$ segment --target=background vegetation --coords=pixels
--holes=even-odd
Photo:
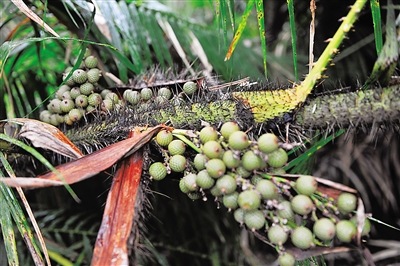
[[[156,65],[163,69],[174,66],[177,72],[189,68],[185,60],[196,70],[206,69],[205,74],[217,75],[225,81],[249,76],[253,79],[264,80],[263,56],[254,9],[241,39],[230,61],[223,60],[233,35],[228,7],[219,9],[218,5],[226,2],[194,1],[96,1],[96,16],[93,17],[93,6],[84,1],[42,1],[30,0],[25,3],[61,36],[71,39],[54,39],[38,25],[30,20],[11,2],[2,1],[0,5],[2,12],[0,42],[21,41],[20,45],[11,51],[8,59],[2,67],[0,86],[0,119],[18,117],[38,118],[39,112],[45,108],[48,97],[54,93],[62,82],[62,73],[66,67],[73,64],[86,43],[77,40],[89,40],[91,48],[101,60],[103,71],[110,72],[126,83],[132,78]],[[274,250],[237,225],[232,216],[223,209],[217,209],[214,202],[189,201],[179,190],[175,179],[160,183],[153,183],[148,194],[152,207],[148,214],[146,251],[142,255],[146,264],[183,265],[189,261],[194,265],[271,265],[277,256]],[[399,134],[387,131],[369,138],[368,133],[349,134],[351,140],[338,139],[323,148],[318,154],[313,173],[356,188],[362,195],[368,211],[381,221],[400,227],[400,214],[397,204],[400,198]],[[54,261],[64,265],[73,265],[67,261],[89,264],[106,196],[111,181],[109,176],[99,176],[74,185],[73,189],[83,201],[78,205],[62,187],[27,191],[28,200],[34,210]],[[335,66],[328,69],[327,78],[317,90],[326,91],[364,83],[371,71],[377,56],[370,8],[366,7],[362,12],[335,60]],[[295,81],[287,3],[280,1],[265,1],[264,6],[269,81],[280,84]],[[339,26],[338,19],[347,14],[348,8],[355,1],[318,1],[316,13],[316,30],[314,54],[318,56],[326,46],[325,40],[331,37]],[[369,244],[375,259],[381,265],[399,262],[400,235],[397,230],[375,223]],[[308,51],[310,14],[308,1],[295,1],[295,18],[297,30],[297,66],[301,80],[308,71]],[[325,260],[330,265],[354,265],[363,261],[359,252],[325,256]],[[236,28],[246,7],[246,1],[228,1],[233,7],[234,24]],[[32,262],[21,240],[19,250],[21,264],[29,266]],[[0,247],[0,264],[7,264],[4,249]],[[42,168],[35,169],[28,161],[26,167],[15,171],[33,169],[38,173]],[[103,86],[111,86],[114,82],[106,77]],[[185,58],[178,51],[179,46],[183,48]],[[382,7],[382,19],[387,14]],[[215,13],[222,10],[221,19]],[[172,41],[175,34],[177,41]]]

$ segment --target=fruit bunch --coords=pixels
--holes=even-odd
[[[295,179],[287,177],[283,168],[288,160],[288,154],[282,147],[290,146],[279,142],[278,137],[270,133],[263,134],[257,140],[253,140],[234,122],[228,122],[223,124],[219,131],[209,125],[198,131],[191,131],[175,130],[171,132],[163,130],[156,135],[155,141],[162,150],[164,161],[151,163],[148,170],[150,177],[155,180],[162,180],[171,172],[184,173],[179,183],[180,190],[193,200],[203,198],[205,201],[210,193],[217,203],[223,205],[232,212],[236,221],[253,231],[258,231],[267,235],[269,242],[277,247],[281,254],[280,259],[281,265],[294,265],[294,259],[292,255],[285,251],[285,244],[290,242],[299,249],[307,249],[317,245],[322,246],[330,246],[335,238],[342,243],[349,243],[356,237],[358,222],[356,217],[351,218],[356,209],[358,200],[355,194],[345,192],[341,193],[339,197],[335,199],[318,191],[318,182],[314,176],[302,175]],[[368,234],[370,226],[368,219],[363,221],[364,225],[362,235]]]
[[[47,110],[42,111],[40,114],[40,119],[44,122],[57,126],[63,123],[70,125],[80,120],[87,113],[93,112],[95,110],[101,110],[106,111],[114,109],[121,103],[117,94],[106,89],[102,90],[99,87],[98,82],[101,76],[101,72],[97,67],[98,63],[98,59],[91,54],[89,49],[87,49],[84,56],[82,63],[79,67],[70,74],[72,67],[68,67],[64,72],[63,76],[64,84],[55,92],[54,97],[47,106]]]

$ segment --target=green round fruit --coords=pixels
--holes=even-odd
[[[186,159],[184,156],[180,155],[175,155],[170,158],[169,163],[171,170],[175,172],[183,172],[186,166]]]
[[[196,180],[197,185],[203,189],[209,189],[213,187],[215,183],[215,181],[208,173],[206,169],[202,170],[197,173]]]
[[[238,203],[241,208],[247,211],[252,210],[254,210],[260,207],[261,203],[261,200],[259,194],[254,190],[246,190],[244,191],[243,191],[239,194]]]
[[[234,149],[235,150],[241,150],[245,149],[250,146],[250,142],[248,137],[246,133],[242,131],[234,131],[229,137],[229,141],[228,141],[230,148]]]
[[[196,174],[191,173],[183,177],[184,181],[186,186],[189,191],[197,191],[198,189],[198,187],[196,181]]]
[[[286,171],[282,168],[269,168],[268,171],[268,173],[277,175],[281,175],[286,174]]]
[[[61,100],[63,99],[62,96],[64,92],[69,91],[72,89],[67,85],[65,84],[63,85],[56,91],[55,96],[57,98]]]
[[[276,150],[268,154],[268,163],[271,167],[278,168],[283,166],[287,163],[288,159],[288,155],[287,155],[286,151],[281,148],[279,148]]]
[[[260,168],[261,166],[260,157],[250,150],[250,151],[245,152],[241,159],[243,167],[248,171],[252,171]]]
[[[149,168],[149,173],[152,178],[156,180],[161,180],[165,178],[167,174],[167,170],[164,164],[160,162],[156,162],[152,164],[151,164]]]
[[[100,93],[103,99],[106,99],[106,96],[113,91],[106,89],[105,89],[100,92]]]
[[[76,96],[77,98],[80,94],[81,96],[80,89],[79,87],[75,87],[71,89],[70,92],[71,99],[76,99]]]
[[[253,172],[248,171],[242,166],[241,165],[239,166],[235,169],[235,173],[240,176],[244,178],[250,177],[252,173]]]
[[[185,180],[182,178],[181,178],[179,183],[179,187],[182,192],[186,194],[190,192],[188,188],[186,187]]]
[[[223,151],[223,149],[221,145],[217,142],[213,140],[206,142],[202,147],[202,151],[209,159],[218,158],[222,155]]]
[[[365,218],[364,220],[364,224],[361,235],[364,236],[368,234],[369,234],[369,233],[371,229],[371,223],[369,219]],[[356,229],[358,225],[357,217],[355,216],[350,219],[350,221],[355,225]]]
[[[81,94],[86,95],[88,95],[95,91],[93,90],[95,89],[92,83],[86,82],[80,85],[80,90]]]
[[[275,135],[271,133],[268,133],[261,135],[258,139],[257,143],[260,151],[267,154],[272,152],[278,149],[279,145],[278,146],[279,141],[278,137]]]
[[[294,266],[296,261],[293,255],[287,252],[284,252],[286,253],[281,254],[278,259],[279,263],[280,266]]]
[[[231,169],[236,168],[240,165],[240,158],[236,158],[233,151],[231,150],[227,150],[223,155],[222,159],[225,164],[227,168]]]
[[[102,99],[101,95],[97,93],[94,93],[89,95],[88,100],[89,105],[93,106],[97,106],[101,104],[102,100]]]
[[[258,230],[264,227],[265,227],[266,222],[264,214],[259,210],[253,209],[255,210],[246,211],[244,214],[244,222],[248,228],[249,228],[254,231],[254,230]]]
[[[67,85],[71,87],[75,85],[75,83],[72,77],[72,75],[67,79],[68,74],[69,76],[69,71],[67,74],[66,72],[63,76],[63,80],[65,83]]]
[[[216,183],[216,187],[220,190],[221,194],[228,194],[232,193],[236,190],[237,186],[237,184],[235,178],[229,175],[223,175],[222,177],[218,178]]]
[[[71,91],[66,91],[62,94],[61,99],[61,100],[68,99],[72,99],[70,92]]]
[[[126,94],[126,98],[125,98],[130,104],[135,105],[139,103],[141,99],[141,95],[138,91],[134,91],[129,90],[125,91],[129,93]]]
[[[46,123],[50,123],[50,116],[52,113],[48,110],[43,110],[45,111],[41,111],[40,114],[40,120]]]
[[[145,88],[141,90],[141,98],[146,101],[150,100],[152,98],[153,94],[152,90],[148,88]]]
[[[86,108],[86,113],[90,113],[95,111],[96,110],[98,109],[94,106],[90,105],[89,104]]]
[[[326,218],[321,218],[315,222],[313,226],[313,231],[316,236],[320,239],[324,241],[328,241],[332,240],[335,236],[336,232],[335,225],[330,219]]]
[[[164,105],[168,103],[168,100],[165,98],[161,96],[156,96],[154,100],[154,104],[155,103],[159,105]]]
[[[79,84],[82,84],[86,82],[87,78],[87,74],[84,70],[80,69],[77,69],[73,72],[72,77],[73,81]]]
[[[156,136],[156,142],[161,146],[165,147],[169,145],[173,139],[173,137],[172,132],[164,130],[160,130]]]
[[[62,113],[61,106],[61,100],[57,99],[54,99],[50,101],[49,106],[50,107],[49,110],[50,111],[53,113],[58,113],[58,114]]]
[[[172,94],[171,90],[169,88],[165,87],[161,88],[158,91],[158,96],[160,96],[168,100],[171,98]]]
[[[347,220],[340,220],[336,225],[336,235],[340,242],[349,243],[356,235],[357,231],[356,227],[351,221]]]
[[[112,93],[108,93],[105,97],[105,100],[107,100],[107,99],[114,103],[118,103],[119,99],[118,95],[116,93],[110,92]]]
[[[271,243],[278,245],[283,245],[287,240],[289,235],[282,226],[278,225],[274,225],[268,229],[268,237]]]
[[[92,83],[93,84],[99,81],[101,75],[100,74],[100,70],[97,68],[93,68],[87,71],[88,82]]]
[[[86,48],[85,51],[83,59],[84,58],[85,59],[92,54],[91,53],[91,52],[89,48]]]
[[[92,69],[96,67],[97,67],[98,61],[99,60],[95,57],[91,55],[89,56],[85,59],[85,64],[87,68]]]
[[[292,209],[291,204],[290,202],[285,200],[286,201],[282,201],[278,206],[278,214],[281,218],[289,220],[292,220],[294,217],[294,213]]]
[[[185,152],[186,148],[186,146],[184,142],[180,140],[176,139],[177,140],[172,140],[168,145],[168,150],[171,155],[183,154]]]
[[[223,203],[226,208],[231,209],[236,209],[238,206],[238,199],[239,193],[235,191],[235,192],[228,194],[223,196]]]
[[[54,126],[58,126],[59,124],[59,123],[58,119],[57,114],[52,114],[51,116],[50,114],[49,120],[50,124]]]
[[[233,214],[234,216],[234,218],[238,223],[243,224],[244,222],[244,215],[246,211],[240,208],[239,208],[235,210]]]
[[[339,210],[342,214],[347,214],[355,210],[356,209],[357,201],[357,197],[353,194],[345,192],[344,192],[340,194],[337,201],[337,205]]]
[[[210,190],[210,192],[213,196],[217,198],[217,197],[221,196],[221,193],[219,189],[215,186],[213,186]]]
[[[188,95],[192,95],[197,89],[197,85],[194,82],[190,81],[185,83],[184,83],[183,87],[183,91]]]
[[[223,124],[220,130],[221,133],[223,137],[227,140],[229,140],[230,135],[234,132],[241,130],[236,122],[227,122]]]
[[[264,199],[277,199],[279,195],[278,189],[276,185],[271,181],[270,180],[264,179],[261,176],[261,180],[258,181],[256,185],[256,188],[263,198]]]
[[[75,105],[78,107],[85,108],[88,104],[88,97],[85,95],[79,95],[75,100]]]
[[[265,179],[264,178],[258,175],[253,175],[251,178],[251,183],[256,186],[258,185],[258,181],[259,183],[260,181]]]
[[[310,197],[305,195],[299,194],[292,198],[291,203],[292,210],[297,213],[301,215],[306,215],[310,213],[314,208],[314,205]]]
[[[75,105],[74,101],[69,99],[64,99],[66,100],[61,101],[61,108],[62,112],[67,113],[75,107]]]
[[[218,178],[224,175],[226,171],[226,167],[223,161],[219,159],[215,158],[210,160],[206,163],[206,168],[210,176],[214,178]]]
[[[70,113],[64,115],[64,123],[68,125],[73,125],[73,122],[70,118],[69,114]]]
[[[300,226],[293,230],[291,237],[292,243],[297,247],[301,249],[306,249],[310,248],[313,244],[313,235],[310,229],[307,228],[302,226]]]
[[[318,186],[317,182],[313,176],[305,175],[301,175],[296,181],[296,186],[295,186],[299,194],[301,194],[309,196],[313,194],[316,191]]]
[[[75,109],[70,110],[68,114],[69,114],[69,117],[72,122],[76,122],[80,120],[82,117],[83,116],[81,111],[79,109],[73,108]]]
[[[205,143],[209,141],[217,141],[218,137],[218,133],[217,132],[213,127],[209,126],[202,128],[200,132],[199,137],[202,143]]]
[[[202,196],[203,195],[199,192],[195,192],[197,191],[193,192],[188,192],[187,195],[189,198],[193,200],[197,200],[201,198]]]
[[[115,105],[112,101],[108,99],[104,99],[102,102],[101,107],[102,110],[106,112],[111,110],[113,109]]]
[[[207,157],[203,154],[198,153],[194,158],[193,162],[195,167],[198,171],[205,169],[205,165],[207,161]]]

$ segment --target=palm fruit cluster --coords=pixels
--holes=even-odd
[[[314,176],[302,175],[295,179],[285,178],[285,171],[283,167],[288,163],[288,154],[282,147],[288,146],[280,143],[278,137],[270,133],[262,134],[257,140],[253,140],[234,122],[228,122],[223,124],[219,131],[209,125],[198,131],[191,131],[175,130],[171,132],[163,130],[159,132],[155,138],[156,145],[160,146],[163,153],[164,162],[157,161],[151,164],[148,169],[150,177],[155,180],[162,180],[171,172],[184,173],[179,183],[180,190],[193,200],[200,199],[206,200],[209,195],[214,198],[218,205],[223,205],[232,212],[236,221],[253,231],[261,232],[266,235],[270,243],[276,246],[280,253],[280,265],[294,265],[295,259],[291,254],[285,251],[285,245],[290,242],[299,249],[306,249],[316,246],[332,246],[334,240],[343,243],[348,243],[354,240],[357,230],[358,222],[354,214],[357,207],[357,195],[343,191],[338,198],[334,199],[318,191],[318,183]],[[365,219],[362,235],[368,234],[370,227],[369,219]]]
[[[117,94],[106,89],[101,89],[98,84],[98,82],[101,76],[101,71],[97,68],[98,64],[98,59],[92,55],[89,49],[87,49],[83,58],[81,65],[71,73],[73,68],[69,67],[64,71],[63,76],[64,84],[55,92],[54,97],[47,106],[47,110],[42,111],[40,114],[40,119],[44,122],[57,126],[63,123],[70,125],[80,120],[88,113],[98,110],[106,111],[114,109],[120,104],[119,98]]]

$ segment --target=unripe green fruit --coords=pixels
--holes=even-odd
[[[149,173],[152,178],[156,180],[161,180],[165,178],[167,174],[167,170],[164,164],[160,162],[156,162],[152,164],[151,164],[149,168]]]
[[[145,88],[141,90],[141,98],[146,101],[150,100],[152,98],[153,94],[152,90],[148,88]]]
[[[161,96],[156,96],[154,100],[155,103],[159,105],[164,105],[168,103],[168,99],[165,98]]]
[[[364,224],[361,234],[363,236],[368,235],[371,229],[371,224],[369,220],[369,219],[365,218],[367,219],[364,219]],[[357,217],[355,216],[350,219],[350,221],[355,225],[356,229],[358,225]]]
[[[70,113],[64,115],[64,123],[68,125],[73,125],[73,122],[70,118],[69,114]]]
[[[292,209],[291,204],[289,201],[282,201],[278,206],[278,214],[281,218],[289,220],[292,220],[294,217],[294,213]]]
[[[64,92],[69,91],[72,89],[67,85],[65,84],[61,86],[56,92],[55,97],[61,100],[63,99],[62,96]]]
[[[157,94],[159,95],[157,96],[160,96],[168,100],[171,98],[172,94],[171,90],[169,88],[165,87],[159,89]]]
[[[197,89],[197,85],[193,82],[189,81],[189,82],[184,83],[183,87],[183,91],[188,95],[192,95]]]
[[[71,99],[75,99],[73,100],[77,99],[75,98],[78,97],[80,94],[81,96],[80,89],[79,87],[75,87],[71,89],[70,92]]]
[[[49,111],[53,112],[54,113],[62,113],[61,106],[61,100],[57,99],[52,99],[54,100],[51,100],[49,105],[50,107]]]
[[[100,92],[100,93],[103,99],[106,99],[106,97],[109,93],[113,92],[107,89],[105,89]]]
[[[357,230],[356,227],[351,221],[347,220],[340,220],[336,225],[336,235],[338,239],[342,242],[347,243],[351,242],[351,241],[356,235]]]
[[[330,219],[326,218],[321,218],[315,222],[313,226],[313,231],[316,236],[320,239],[324,241],[328,241],[332,240],[335,236],[336,232],[335,225]]]
[[[72,99],[70,92],[71,91],[66,91],[62,94],[61,99],[61,100],[68,99]]]
[[[235,178],[229,175],[223,175],[223,176],[217,179],[216,186],[221,192],[221,194],[228,194],[232,193],[236,190],[237,186]]]
[[[75,99],[75,103],[77,107],[81,107],[83,108],[87,106],[88,104],[88,97],[85,95],[80,95]]]
[[[293,199],[291,201],[292,210],[297,213],[301,215],[306,215],[310,213],[314,208],[314,205],[310,197],[305,195],[300,194],[293,197]]]
[[[69,117],[72,122],[76,122],[80,120],[82,117],[83,116],[81,111],[79,109],[73,108],[75,109],[70,110],[68,114],[69,114]]]
[[[218,178],[224,175],[226,171],[226,167],[222,160],[216,158],[209,160],[206,164],[206,168],[210,176],[214,178]]]
[[[317,182],[313,176],[305,175],[301,175],[296,181],[296,188],[299,194],[307,195],[309,196],[313,194],[317,189],[318,186]]]
[[[92,69],[96,67],[97,67],[98,61],[99,60],[95,57],[91,55],[89,56],[85,59],[85,63],[86,67]]]
[[[243,166],[239,165],[241,166],[239,166],[234,170],[236,170],[235,173],[240,176],[244,178],[245,178],[249,177],[252,173],[251,172],[246,170]]]
[[[254,231],[254,230],[258,230],[264,227],[266,222],[264,214],[259,210],[255,210],[246,211],[244,214],[244,222],[248,228],[249,228]]]
[[[248,137],[246,133],[242,131],[235,131],[230,135],[228,143],[229,143],[230,148],[234,149],[235,150],[241,150],[245,149],[250,146],[250,142]]]
[[[215,181],[208,173],[206,169],[202,170],[197,173],[196,180],[197,185],[203,189],[209,189],[214,186],[215,182]]]
[[[357,201],[357,197],[353,194],[345,192],[344,192],[340,194],[338,198],[337,203],[339,211],[343,214],[347,214],[355,210],[356,209]]]
[[[46,123],[50,123],[50,117],[52,113],[48,110],[43,110],[45,111],[41,111],[40,116],[40,120]]]
[[[189,198],[193,200],[197,200],[201,198],[202,196],[203,195],[199,192],[195,192],[197,191],[193,192],[188,192],[187,195]]]
[[[278,147],[279,140],[277,136],[271,133],[268,133],[261,135],[258,140],[257,143],[260,151],[267,154],[268,153],[272,152],[278,149],[279,145]]]
[[[256,187],[257,191],[260,193],[264,200],[265,199],[275,199],[279,197],[278,189],[275,184],[271,181],[266,179],[262,179],[257,182]]]
[[[198,171],[205,169],[205,165],[207,161],[207,159],[205,155],[203,154],[198,153],[194,158],[193,162],[195,167]]]
[[[236,209],[233,214],[234,216],[234,218],[238,223],[243,224],[244,222],[244,215],[246,211],[240,208],[238,209]]]
[[[271,174],[281,175],[286,174],[286,171],[282,168],[271,168],[267,171]]]
[[[56,114],[56,118],[59,124],[65,123],[64,122],[64,116],[59,114]]]
[[[180,155],[175,155],[171,157],[169,163],[171,170],[175,172],[183,172],[186,166],[186,159],[184,156]]]
[[[232,150],[227,150],[223,155],[222,159],[226,166],[226,167],[230,169],[238,167],[240,164],[240,160],[236,158],[235,158],[234,154]]]
[[[260,205],[261,204],[261,200],[259,194],[254,190],[247,190],[243,191],[239,194],[238,203],[241,208],[247,211],[249,210],[253,210],[257,209]]]
[[[92,54],[91,53],[91,52],[89,48],[86,48],[85,51],[83,59],[84,58],[85,59]]]
[[[286,242],[288,238],[288,234],[283,227],[279,225],[277,225],[270,227],[268,230],[268,237],[271,243],[278,245],[282,245]]]
[[[86,113],[90,113],[95,111],[96,110],[97,110],[95,106],[89,105],[86,107]]]
[[[102,102],[101,107],[102,110],[106,112],[111,110],[113,109],[115,105],[112,101],[108,99],[104,99]]]
[[[219,158],[222,154],[223,150],[222,146],[217,142],[212,140],[205,143],[202,148],[202,152],[209,158],[211,159],[215,158]]]
[[[52,114],[51,116],[50,114],[49,120],[50,124],[54,126],[58,126],[59,124],[59,122],[57,118],[57,114]]]
[[[190,192],[188,188],[186,187],[185,180],[182,178],[181,178],[179,183],[179,187],[182,192],[186,194]]]
[[[75,83],[72,77],[72,76],[67,79],[67,77],[69,73],[69,72],[63,75],[63,80],[65,83],[67,85],[71,87],[75,85]]]
[[[87,76],[88,82],[92,83],[93,84],[99,81],[100,77],[100,70],[97,68],[93,68],[88,71],[87,72]]]
[[[94,93],[94,87],[92,83],[86,82],[82,84],[81,83],[80,90],[81,94],[86,95],[88,95],[92,93],[93,91]]]
[[[209,141],[217,141],[218,137],[218,133],[217,132],[213,127],[209,126],[202,128],[200,132],[199,137],[202,143],[205,143]]]
[[[223,124],[220,130],[221,133],[223,137],[227,140],[229,140],[230,135],[234,132],[239,131],[240,129],[236,122],[227,122]]]
[[[218,197],[222,195],[219,189],[215,186],[214,186],[210,189],[210,193],[215,197]]]
[[[238,199],[239,193],[235,191],[235,192],[228,194],[223,196],[223,203],[226,208],[231,209],[236,209],[238,206]]]
[[[313,244],[313,235],[311,231],[308,228],[301,226],[293,230],[291,237],[292,243],[297,247],[301,249],[306,249],[310,248]]]
[[[156,136],[156,140],[159,145],[165,147],[169,145],[173,139],[173,136],[171,132],[170,131],[162,130],[161,131],[160,130]]]
[[[105,96],[105,100],[107,100],[107,99],[113,102],[113,103],[117,103],[119,100],[119,98],[117,94],[112,92],[110,93],[109,93]]]
[[[102,99],[101,95],[97,93],[92,93],[94,94],[89,95],[88,100],[89,105],[94,106],[98,106],[100,103],[101,105]]]
[[[243,167],[248,171],[252,171],[257,169],[260,168],[261,164],[259,156],[257,156],[252,150],[245,152],[241,159]]]
[[[189,191],[195,191],[199,188],[198,187],[196,183],[196,174],[191,173],[183,177],[184,181],[186,186]]]
[[[75,107],[75,105],[74,101],[69,99],[66,99],[61,102],[61,108],[62,112],[67,113]]]
[[[268,164],[272,167],[278,168],[283,166],[287,163],[288,159],[288,155],[287,155],[286,151],[281,148],[278,149],[268,154]]]
[[[180,140],[173,140],[169,143],[168,148],[168,150],[171,155],[183,154],[185,152],[186,148],[186,146],[184,142]]]
[[[126,97],[124,97],[130,104],[135,105],[139,103],[141,99],[141,95],[138,91],[134,91],[128,90],[125,92],[127,92]]]
[[[294,266],[295,264],[295,259],[293,255],[287,252],[286,252],[279,256],[279,262],[280,266]]]
[[[259,183],[260,181],[265,179],[264,178],[258,175],[253,175],[251,178],[251,183],[256,186],[258,185],[258,181]]]
[[[73,81],[79,84],[82,84],[86,82],[87,78],[87,74],[84,70],[80,69],[76,69],[73,73],[72,77]]]

